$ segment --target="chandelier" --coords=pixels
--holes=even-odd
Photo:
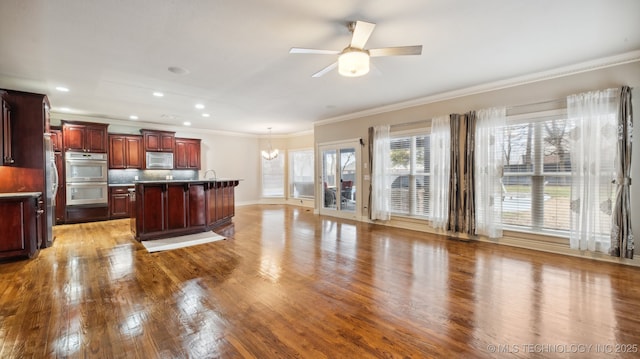
[[[268,128],[269,132],[269,142],[268,140],[269,147],[267,152],[267,150],[263,150],[261,151],[262,157],[266,160],[272,160],[278,157],[279,152],[278,149],[274,149],[272,148],[271,137],[271,127]]]

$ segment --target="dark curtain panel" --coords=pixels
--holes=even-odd
[[[369,170],[370,174],[371,174],[373,162],[373,146],[374,132],[374,128],[369,126],[368,131],[368,140],[369,166]],[[372,219],[371,214],[372,216],[372,210],[371,212],[372,204],[372,185],[370,181],[369,186],[368,209],[368,216],[370,220]]]
[[[474,235],[475,231],[475,205],[473,187],[474,189],[474,150],[475,146],[474,141],[475,136],[476,114],[474,110],[464,115],[456,114],[450,114],[451,138],[451,160],[449,196],[449,218],[446,230],[454,232],[463,233]]]
[[[616,187],[615,201],[612,214],[611,243],[610,255],[614,256],[633,259],[634,251],[634,242],[632,233],[630,213],[631,215],[630,190],[631,180],[630,175],[631,165],[633,121],[631,88],[627,86],[623,86],[621,90],[619,115],[618,120],[617,156],[616,171],[617,177],[615,181]]]
[[[460,198],[458,180],[459,174],[458,165],[460,156],[459,145],[460,141],[458,133],[459,133],[461,115],[457,114],[450,114],[450,121],[451,142],[450,155],[450,159],[451,163],[450,170],[449,199],[449,213],[447,226],[447,230],[450,231],[457,232],[459,228],[458,221],[458,213],[459,203],[458,198]]]

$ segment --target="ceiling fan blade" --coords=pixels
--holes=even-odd
[[[421,55],[422,49],[422,45],[418,45],[414,46],[392,47],[373,49],[368,49],[370,57],[390,56],[411,55]]]
[[[340,51],[334,50],[312,49],[302,48],[298,48],[294,47],[290,49],[289,53],[294,54],[320,54],[335,55],[340,53]]]
[[[375,27],[375,24],[362,21],[357,21],[354,28],[351,42],[349,46],[360,49],[364,49],[364,47]]]
[[[311,76],[315,78],[320,77],[332,70],[336,68],[338,64],[337,62],[334,62]]]

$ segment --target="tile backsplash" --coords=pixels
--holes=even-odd
[[[109,184],[132,184],[136,179],[141,181],[164,180],[171,175],[173,180],[193,180],[198,179],[199,171],[195,170],[147,170],[125,169],[127,170],[110,169],[108,172],[108,180]]]

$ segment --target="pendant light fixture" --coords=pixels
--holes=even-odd
[[[268,151],[264,150],[261,151],[262,157],[266,160],[272,160],[278,157],[279,152],[278,149],[274,149],[272,148],[271,137],[271,127],[268,128],[269,132],[269,142],[268,140],[269,147]]]

